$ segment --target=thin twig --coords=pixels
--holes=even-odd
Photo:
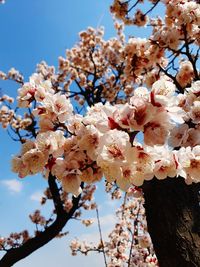
[[[128,265],[127,267],[131,267],[130,263],[131,265],[131,262],[132,251],[133,247],[135,234],[136,233],[136,231],[138,236],[137,228],[136,228],[138,225],[138,217],[140,213],[141,206],[141,202],[139,200],[139,207],[137,212],[136,219],[134,221],[134,230],[132,234],[131,245],[129,254]]]
[[[98,224],[98,228],[100,237],[100,241],[102,246],[102,251],[103,253],[105,266],[107,267],[107,263],[105,251],[104,244],[102,236],[102,233],[101,228],[99,214],[97,206],[96,209],[96,213]]]

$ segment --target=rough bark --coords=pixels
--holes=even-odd
[[[182,178],[168,178],[162,181],[160,181],[154,178],[152,181],[145,182],[143,187],[148,228],[159,263],[159,267],[200,267],[200,215],[199,196],[200,184],[186,185]]]

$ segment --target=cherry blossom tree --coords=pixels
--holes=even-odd
[[[117,187],[126,192],[135,192],[142,190],[143,194],[148,228],[160,267],[200,266],[200,208],[199,204],[200,158],[200,86],[198,66],[199,54],[199,46],[200,6],[199,1],[181,0],[149,0],[147,11],[143,0],[131,1],[114,0],[110,9],[115,19],[116,37],[105,41],[103,28],[94,29],[90,27],[79,34],[79,42],[71,49],[66,51],[66,58],[60,57],[58,69],[43,62],[38,65],[35,73],[31,75],[29,81],[25,83],[21,74],[13,68],[7,73],[1,72],[0,76],[2,80],[12,79],[19,84],[17,108],[13,99],[6,95],[1,96],[0,120],[2,127],[7,128],[12,139],[21,142],[21,151],[12,160],[12,170],[21,178],[40,173],[48,180],[48,187],[43,200],[51,199],[54,204],[53,218],[45,219],[38,211],[31,215],[31,221],[41,227],[32,237],[25,231],[1,240],[0,247],[6,252],[0,261],[0,266],[10,266],[47,243],[57,235],[62,235],[62,229],[70,219],[80,215],[80,209],[96,209],[96,205],[91,202],[94,191],[94,183],[105,179],[107,183]],[[137,247],[138,238],[130,226],[131,220],[137,222],[137,214],[133,217],[127,216],[123,225],[116,226],[110,236],[110,241],[99,247],[108,258],[110,252],[110,266],[134,266],[133,248]],[[116,259],[110,251],[116,232],[120,240],[117,249],[124,253],[122,243],[130,246],[131,257],[121,257],[120,263],[111,261]],[[151,35],[144,39],[133,37],[126,38],[125,29],[134,26],[151,28]],[[159,6],[165,9],[165,17],[151,17],[152,11],[159,10]],[[71,245],[75,254],[79,249],[79,242]],[[156,261],[149,263],[143,258],[145,266],[156,266]],[[126,214],[128,202],[123,207],[120,213]],[[129,228],[132,239],[125,234]],[[143,201],[139,198],[137,203],[142,206]],[[19,111],[26,109],[25,114]],[[87,246],[86,251],[93,248]],[[121,231],[125,236],[121,237]]]

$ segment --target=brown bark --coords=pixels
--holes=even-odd
[[[200,184],[186,185],[182,178],[168,178],[162,181],[155,179],[144,183],[143,187],[148,228],[159,263],[159,267],[200,267],[200,215],[199,196]]]

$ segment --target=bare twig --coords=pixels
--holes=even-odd
[[[100,236],[100,240],[102,248],[102,254],[103,252],[105,266],[107,267],[107,263],[105,251],[103,239],[102,234],[101,228],[99,214],[97,206],[96,208],[96,213],[98,225],[99,234]]]

